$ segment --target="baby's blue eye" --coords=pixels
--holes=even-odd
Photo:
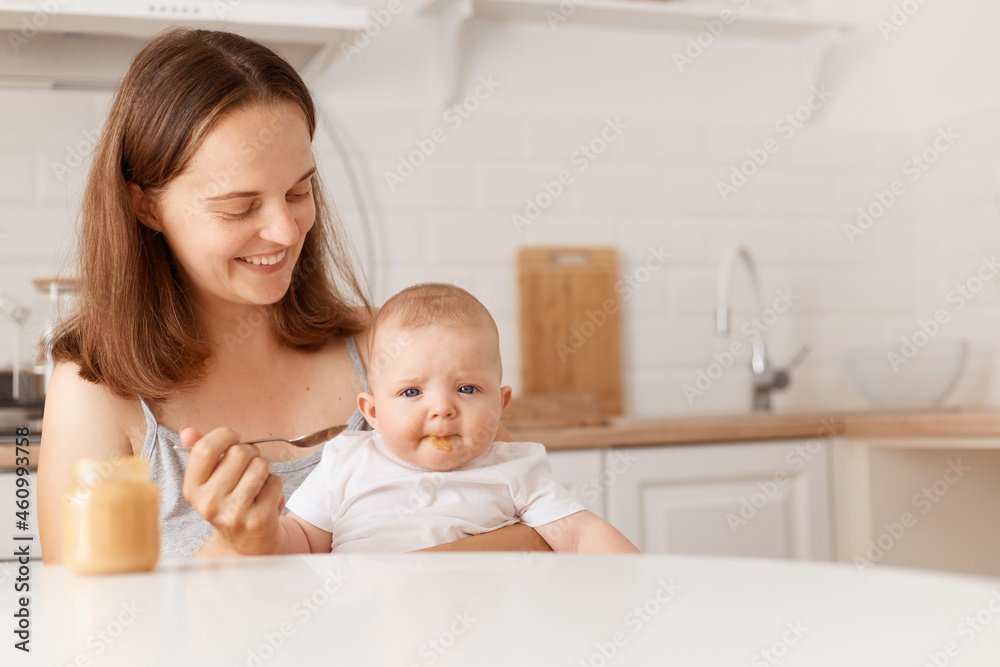
[[[411,389],[404,390],[403,395],[406,397],[416,397],[420,393],[418,389],[414,388],[409,388]]]
[[[459,388],[460,393],[470,394],[474,394],[474,393],[479,390],[475,387],[470,385],[464,385]]]

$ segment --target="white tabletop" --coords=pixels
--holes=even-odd
[[[2,665],[165,665],[225,667],[411,665],[516,666],[747,665],[884,667],[927,664],[952,667],[1000,665],[1000,581],[877,567],[862,574],[850,565],[764,560],[663,556],[585,556],[511,553],[502,554],[317,555],[168,563],[149,574],[81,577],[60,566],[31,565],[31,655],[12,649],[11,619],[17,602],[9,580],[0,595],[0,614],[4,619]]]

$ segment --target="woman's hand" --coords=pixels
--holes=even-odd
[[[218,551],[234,551],[240,554],[274,554],[279,550],[282,535],[279,518],[284,504],[281,478],[271,473],[271,463],[261,456],[257,446],[239,444],[239,435],[230,429],[218,428],[203,436],[190,426],[181,430],[181,445],[191,448],[183,485],[183,494],[201,516],[211,523],[216,529],[213,539]]]

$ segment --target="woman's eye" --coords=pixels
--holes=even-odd
[[[474,394],[479,390],[475,387],[470,385],[464,385],[459,388],[459,392],[466,394]]]
[[[415,397],[419,395],[419,390],[415,388],[411,388],[403,391],[403,396],[408,397]]]
[[[301,201],[306,199],[311,196],[311,191],[307,191],[307,192],[295,194],[289,194],[285,197],[291,201]]]
[[[234,212],[222,212],[222,214],[226,219],[235,220],[242,219],[248,217],[253,211],[255,207],[252,206],[245,211],[233,213]]]

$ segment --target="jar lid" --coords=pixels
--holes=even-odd
[[[140,477],[147,480],[149,473],[149,463],[146,458],[133,456],[120,456],[99,462],[91,458],[84,458],[77,461],[74,470],[78,482],[90,486],[94,486],[106,480]]]

